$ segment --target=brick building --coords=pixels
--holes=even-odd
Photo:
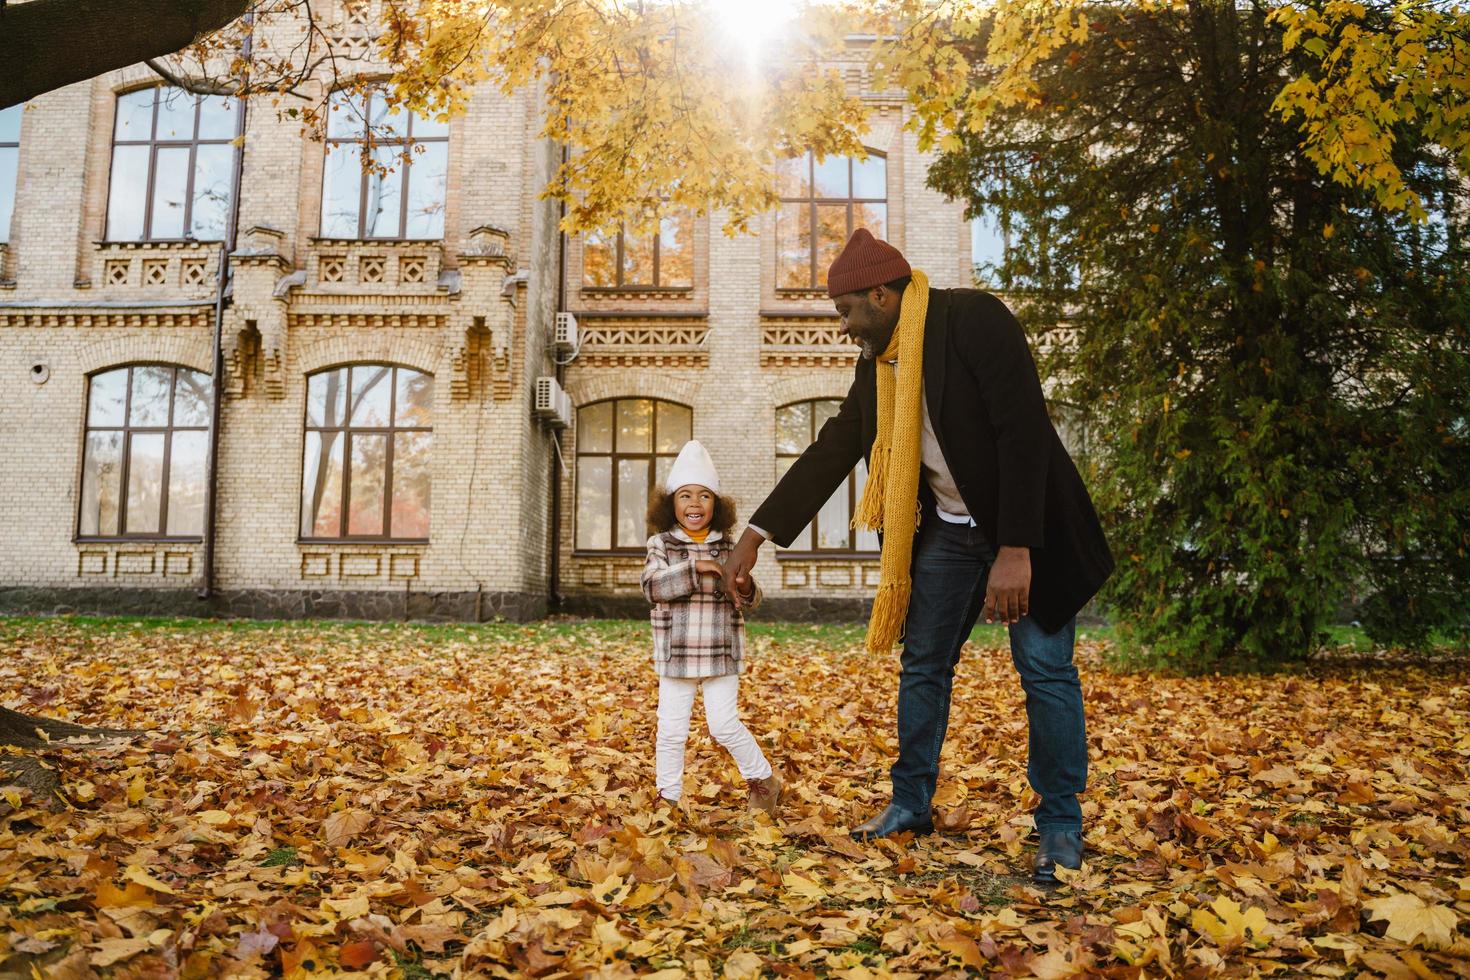
[[[687,437],[703,440],[746,517],[847,391],[856,348],[841,343],[823,285],[825,267],[857,222],[892,240],[941,287],[970,282],[970,233],[961,206],[932,192],[899,98],[872,93],[868,160],[798,160],[781,177],[784,203],[746,237],[724,237],[720,218],[670,217],[657,236],[562,237],[555,205],[538,199],[560,151],[538,137],[538,94],[483,91],[450,123],[380,114],[377,102],[341,100],[324,146],[267,106],[185,95],[139,66],[49,93],[0,118],[0,609],[391,618],[524,618],[542,614],[555,593],[570,611],[637,610],[647,491]],[[774,615],[854,614],[877,579],[876,541],[847,527],[861,472],[836,494],[797,547],[764,550],[759,570]],[[385,126],[414,150],[387,175],[364,174],[355,145],[368,123]],[[242,132],[236,240],[222,297],[218,278],[231,215],[236,133]],[[218,400],[217,512],[212,543],[207,512],[211,426]],[[543,397],[565,391],[566,425],[536,412],[540,378]],[[349,9],[336,28],[348,48],[371,28]],[[576,343],[556,344],[559,312],[576,318]],[[216,319],[223,372],[213,377]]]

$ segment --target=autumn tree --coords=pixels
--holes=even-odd
[[[1088,465],[1120,564],[1106,595],[1144,662],[1189,670],[1305,657],[1340,604],[1354,600],[1371,635],[1387,642],[1420,643],[1434,627],[1465,629],[1470,613],[1470,284],[1466,276],[1463,149],[1413,97],[1374,113],[1383,145],[1339,154],[1330,143],[1352,127],[1302,96],[1318,82],[1324,46],[1301,42],[1300,19],[1277,5],[1200,0],[1186,4],[1089,8],[1087,26],[1034,63],[1026,96],[990,104],[975,129],[963,125],[930,179],[1009,230],[1004,258],[991,273],[1039,335],[1062,323],[1076,331],[1049,348],[1042,371],[1059,382],[1060,399],[1083,413],[1090,434]],[[964,54],[982,92],[998,73],[985,68],[988,49],[1003,42],[1000,25],[983,25]],[[1396,14],[1384,6],[1363,27],[1391,38]],[[1458,37],[1420,51],[1421,60],[1462,51]],[[1338,129],[1303,138],[1302,119]],[[1356,174],[1354,164],[1382,151],[1370,174]],[[1375,81],[1348,77],[1343,83],[1362,91]]]
[[[330,91],[385,79],[390,104],[450,116],[481,86],[544,87],[544,134],[569,150],[545,193],[566,203],[568,231],[651,223],[668,207],[720,214],[732,234],[775,203],[774,164],[805,152],[861,155],[866,107],[837,67],[871,57],[881,86],[904,94],[922,147],[948,150],[939,185],[1002,213],[1019,231],[1002,275],[1029,294],[1032,323],[1063,317],[1081,327],[1081,344],[1052,363],[1108,442],[1096,461],[1125,561],[1112,596],[1148,639],[1191,646],[1204,664],[1236,649],[1262,659],[1303,651],[1344,583],[1368,591],[1375,630],[1408,639],[1463,613],[1464,486],[1464,276],[1449,188],[1470,168],[1470,13],[1438,0],[1263,0],[1234,4],[1216,0],[863,0],[778,7],[783,18],[759,53],[731,42],[773,23],[730,24],[731,3],[588,0],[378,0],[371,49],[347,55],[324,29],[347,5],[326,0],[30,0],[0,5],[7,48],[0,107],[141,59],[175,85],[248,97],[321,133]],[[3,723],[35,738],[33,719]]]

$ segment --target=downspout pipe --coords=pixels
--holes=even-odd
[[[242,182],[245,125],[249,99],[241,96],[237,108],[237,120],[232,169],[231,207],[228,213],[224,240],[221,245],[214,310],[214,324],[212,350],[211,418],[207,462],[206,495],[204,505],[204,533],[201,558],[202,581],[196,595],[203,602],[214,597],[215,550],[217,527],[218,464],[223,390],[223,315],[231,273],[229,256],[236,249]],[[242,43],[241,58],[248,63],[252,55],[254,13],[245,13],[247,31]]]
[[[554,613],[560,611],[565,600],[560,590],[560,556],[562,515],[561,500],[561,471],[562,461],[558,442],[553,442],[550,464],[550,486],[551,500],[548,611]],[[561,225],[567,211],[564,199],[558,202],[558,271],[555,313],[566,311],[566,290],[567,236]],[[565,367],[554,355],[556,381],[559,386],[563,386]],[[569,158],[569,148],[563,143],[561,150],[561,160],[564,167]],[[559,434],[553,433],[552,440],[559,440]]]

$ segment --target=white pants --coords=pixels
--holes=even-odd
[[[696,691],[703,685],[705,713],[711,736],[730,753],[746,781],[768,778],[772,773],[772,769],[749,731],[738,717],[739,675],[732,674],[707,678],[660,678],[656,746],[656,784],[659,795],[674,802],[681,798],[686,745]]]

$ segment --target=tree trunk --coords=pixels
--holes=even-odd
[[[130,730],[89,727],[57,720],[28,715],[0,706],[0,745],[31,750],[42,750],[50,748],[81,748],[99,743],[104,739],[133,736],[138,733]],[[22,786],[30,789],[37,799],[53,799],[60,786],[60,781],[55,771],[33,755],[0,754],[0,784]]]
[[[22,4],[0,6],[0,37],[5,38],[6,60],[0,72],[0,109],[22,103],[38,95],[113,70],[178,51],[201,36],[222,28],[245,13],[251,0],[31,0]]]

